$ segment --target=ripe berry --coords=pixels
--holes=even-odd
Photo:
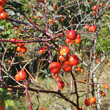
[[[15,75],[15,80],[18,81],[20,81],[21,80],[18,73]]]
[[[21,51],[22,53],[26,53],[27,49],[26,47],[21,47]]]
[[[71,30],[67,32],[67,36],[70,40],[74,40],[77,36],[77,35],[76,31],[72,30]]]
[[[19,47],[23,47],[24,45],[24,43],[18,43],[17,44]],[[21,41],[22,41],[22,40],[21,39]]]
[[[17,35],[18,33],[18,31],[14,31],[14,34]]]
[[[88,2],[91,4],[92,4],[92,1]]]
[[[4,20],[8,18],[8,16],[6,12],[1,12],[0,15],[0,19]]]
[[[19,53],[19,56],[22,56],[22,53]]]
[[[41,47],[38,51],[38,54],[41,54],[45,52],[46,51],[42,48]]]
[[[60,82],[60,77],[58,77],[56,78],[57,82]]]
[[[11,60],[8,60],[8,63],[11,63]]]
[[[46,108],[40,108],[40,110],[46,110]]]
[[[79,66],[77,69],[79,72],[81,70]]]
[[[81,42],[81,39],[77,39],[79,38],[75,39],[75,43],[78,44],[82,43]]]
[[[89,25],[85,25],[84,27],[87,31],[89,29]]]
[[[60,55],[59,54],[58,59],[63,62],[67,60],[69,58],[67,57],[62,56],[64,55]]]
[[[93,8],[94,11],[98,10],[97,9],[97,5],[94,5]]]
[[[107,95],[102,91],[100,90],[99,92],[103,97]]]
[[[80,110],[77,108],[75,108],[75,110]],[[82,110],[82,107],[78,107],[81,109]]]
[[[51,19],[49,19],[49,24],[53,24],[53,20]]]
[[[96,12],[93,12],[92,15],[95,16],[96,14]]]
[[[62,89],[63,89],[65,85],[63,81],[59,81],[61,82],[58,82],[58,87]]]
[[[65,41],[66,44],[70,43],[72,41],[68,38],[66,38]]]
[[[6,0],[0,0],[0,6],[4,6],[6,4]]]
[[[21,39],[16,39],[16,41],[21,41]],[[16,43],[17,46],[19,43]]]
[[[49,48],[46,46],[43,47],[44,51],[45,50]]]
[[[17,41],[16,40],[16,38],[11,38],[10,41]],[[11,42],[11,44],[15,44],[12,42]]]
[[[17,50],[19,53],[21,51],[21,47],[17,47],[16,51]]]
[[[96,30],[96,26],[92,25],[94,26],[90,26],[89,29],[91,32],[95,32]]]
[[[69,55],[70,51],[68,47],[67,46],[63,46],[60,50],[60,55],[64,55],[62,56],[67,57]]]
[[[85,99],[84,104],[87,106],[91,105],[90,104],[90,100],[89,99]]]
[[[84,69],[82,67],[80,71],[83,72],[84,72]]]
[[[47,46],[42,47],[44,48],[39,48],[38,53],[39,54],[41,54],[45,52],[48,48]]]
[[[76,39],[80,39],[81,37],[81,35],[79,33],[76,38]]]
[[[76,55],[72,55],[69,57],[69,61],[70,65],[74,66],[79,64],[79,59]]]
[[[90,100],[91,103],[94,104],[96,103],[96,98],[95,97],[91,97]]]
[[[36,19],[40,16],[37,15],[33,17],[35,18]]]
[[[51,73],[55,74],[60,72],[61,68],[61,64],[58,62],[52,62],[49,67]]]
[[[70,65],[69,61],[65,61],[63,64],[63,70],[66,72],[68,72],[72,70],[72,66]]]
[[[100,7],[104,6],[103,5],[103,3],[100,3]]]
[[[108,61],[107,66],[110,67],[110,62],[109,63]]]
[[[53,3],[53,8],[55,11],[56,8],[55,3]]]
[[[23,68],[22,70],[17,73],[19,76],[20,80],[25,80],[27,77],[27,75],[25,71],[24,70]]]
[[[53,77],[54,79],[58,77],[58,74],[53,74]]]
[[[1,5],[0,8],[0,13],[3,12],[3,9]]]
[[[18,28],[19,27],[15,27],[13,28],[17,30]]]

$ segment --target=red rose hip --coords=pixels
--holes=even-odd
[[[70,65],[74,66],[79,64],[79,59],[76,55],[72,55],[69,57],[69,61]]]
[[[73,30],[71,30],[67,32],[67,39],[68,37],[71,41],[72,40],[76,39],[77,35],[77,32]]]
[[[49,67],[51,73],[55,74],[60,72],[61,68],[61,64],[58,62],[52,62]]]

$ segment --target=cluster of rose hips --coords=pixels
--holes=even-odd
[[[59,78],[58,74],[53,74],[53,77],[56,81],[59,89],[62,90],[63,90],[63,89],[65,85],[64,81],[62,81],[60,77]]]
[[[70,50],[67,46],[63,46],[60,50],[59,55],[59,57],[58,57],[61,63],[62,63],[62,67],[65,72],[70,72],[72,70],[72,66],[77,66],[75,65],[79,64],[79,57],[78,59],[77,55],[70,55]]]
[[[109,89],[110,90],[108,82],[107,84],[102,86],[102,88],[107,89]]]
[[[74,69],[77,74],[79,72],[84,74],[84,76],[88,74],[87,73],[84,68],[79,66],[78,64],[77,67],[76,65]],[[82,80],[79,81],[82,82]],[[85,79],[85,81],[86,81],[86,80]]]
[[[17,73],[16,72],[15,79],[17,81],[22,81],[26,79],[27,78],[27,74],[24,70],[23,68],[22,70]]]
[[[97,8],[98,6],[96,5],[94,5],[93,8],[94,12],[92,14],[94,17],[96,14]],[[103,6],[103,2],[102,4],[101,2],[99,6],[101,7]]]
[[[39,55],[44,53],[48,48],[49,47],[45,46],[41,48],[39,48],[38,53]]]
[[[6,12],[4,12],[3,7],[6,3],[6,0],[0,0],[0,19],[4,20],[8,18],[8,16]]]
[[[89,98],[91,99],[85,99],[84,103],[87,107],[88,106],[91,104],[94,105],[96,102],[96,98],[94,97]]]
[[[91,107],[92,105],[93,107],[96,102],[96,98],[94,97],[89,98],[91,99],[85,99],[84,102],[85,106],[89,106],[91,103]],[[99,92],[103,97],[106,96],[104,92],[100,90]],[[82,107],[78,107],[81,109],[82,110]],[[79,110],[77,108],[74,110]]]
[[[92,31],[90,32],[95,32],[96,30],[96,26],[92,25],[93,26],[85,25],[84,29],[85,28],[87,30]]]
[[[56,77],[56,81],[57,79],[56,74],[57,76],[60,72],[62,67],[62,69],[66,72],[68,72],[72,71],[72,67],[78,65],[79,63],[79,57],[78,59],[77,55],[70,55],[70,51],[69,47],[64,45],[64,47],[63,45],[60,49],[58,58],[60,62],[52,62],[49,67],[50,71],[53,75],[54,76]],[[76,31],[72,30],[70,30],[69,32],[68,30],[67,37],[71,40],[75,40],[77,36],[77,35]],[[57,87],[62,88],[64,87],[64,82],[60,80],[59,82],[59,76],[58,78],[58,82],[57,80],[59,86]]]
[[[84,103],[87,107],[88,106],[91,104],[91,106],[95,106],[94,105],[96,102],[96,98],[94,97],[89,98],[91,99],[85,99]],[[82,110],[82,107],[78,107],[81,109]],[[79,110],[77,108],[74,110]]]
[[[21,53],[26,53],[27,49],[24,45],[26,44],[24,43],[23,43],[19,42],[21,43],[16,43],[17,47],[16,51],[17,50],[18,53],[19,51],[21,55]],[[10,43],[12,44],[16,44],[13,42],[18,41],[24,41],[21,39],[11,38],[10,41],[14,41]]]
[[[80,44],[81,42],[81,35],[80,34],[76,34],[78,33],[74,30],[71,30],[67,32],[67,38],[65,39],[65,43],[68,44],[72,45],[74,41],[76,44]]]
[[[78,72],[79,71],[83,73],[84,71],[84,69],[82,67],[81,69],[79,65],[77,65],[74,70],[76,71],[74,72]]]
[[[75,108],[75,110],[80,110],[77,108]],[[78,107],[81,109],[82,110],[82,107]]]
[[[89,98],[91,99],[85,99],[84,104],[87,106],[91,105],[89,104],[94,105],[96,102],[96,98],[94,97]],[[106,96],[104,92],[100,90],[99,92],[103,97]]]

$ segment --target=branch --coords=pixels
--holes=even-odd
[[[73,75],[72,70],[70,73],[73,79],[74,83],[75,91],[77,99],[77,105],[79,108],[79,97],[77,89],[78,89],[77,86],[76,80],[74,74]]]
[[[79,110],[81,109],[79,107],[79,106],[65,96],[61,93],[59,91],[55,91],[45,90],[40,90],[36,88],[29,87],[28,90],[39,93],[44,93],[49,94],[49,93],[58,95],[59,96],[66,101],[70,103],[76,107],[79,108]],[[12,88],[14,90],[21,90],[21,89],[25,90],[25,87],[16,87],[4,86],[0,86],[0,88]]]
[[[29,110],[32,110],[32,107],[29,95],[28,91],[29,85],[29,80],[25,81],[25,87],[26,85],[24,93],[26,93],[27,100],[29,105]]]

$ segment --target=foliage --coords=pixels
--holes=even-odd
[[[27,102],[30,110],[32,110],[32,106],[31,102],[32,98],[29,97],[30,94],[35,92],[34,97],[36,93],[37,107],[33,107],[41,110],[41,105],[50,108],[49,104],[57,104],[63,109],[69,108],[73,109],[83,107],[84,109],[84,99],[89,99],[94,96],[97,100],[97,104],[94,104],[93,108],[101,106],[99,99],[101,100],[102,98],[99,91],[102,90],[101,85],[105,83],[100,81],[104,78],[102,78],[104,72],[108,73],[109,64],[108,60],[110,52],[110,39],[109,41],[110,33],[110,28],[109,24],[110,20],[109,12],[110,8],[108,1],[92,0],[93,1],[73,0],[57,0],[59,1],[51,0],[28,0],[7,0],[6,4],[3,8],[6,13],[8,14],[8,18],[5,20],[0,19],[0,74],[1,84],[5,82],[7,89],[11,83],[13,90],[9,92],[5,89],[0,88],[0,100],[4,103],[7,110],[12,109],[10,108],[16,109],[14,106],[13,100],[10,98],[12,91],[16,92],[18,91],[22,93],[17,95],[22,96],[26,93],[26,97],[22,99],[18,96],[19,100],[25,100],[27,98]],[[62,55],[69,62],[66,65],[68,69],[68,65],[73,68],[67,73],[63,68],[64,62],[59,59],[59,55]],[[75,30],[76,33],[74,39],[68,39],[71,41],[68,43],[64,42],[66,38],[69,38],[67,34],[71,30]],[[21,76],[20,71],[23,69],[28,76],[26,79],[26,77],[17,81],[14,75],[18,74],[18,78]],[[43,96],[43,99],[49,101],[44,104],[39,104],[42,100],[41,96],[42,92],[47,95],[51,93],[55,95],[49,95],[50,99],[48,99],[48,96]],[[68,55],[65,51],[60,52],[64,44],[69,50]],[[90,28],[86,29],[85,27],[86,25],[93,26],[97,29],[91,31]],[[59,61],[59,65],[53,65],[50,70],[50,63]],[[75,63],[70,63],[71,59],[70,60],[70,56],[75,54],[76,55],[73,59]],[[64,105],[64,101],[60,104],[59,97],[70,104]],[[59,74],[57,73],[51,73],[51,69],[59,70]],[[108,83],[103,87],[104,90],[109,88]],[[18,105],[22,102],[16,101],[17,110],[19,109]],[[97,8],[95,11],[92,7],[97,4]],[[76,42],[76,39],[80,39],[81,42]],[[29,109],[22,106],[20,109]],[[77,38],[77,35],[81,35],[81,38]],[[104,81],[109,81],[105,77]],[[100,6],[100,3],[103,3],[103,6]],[[11,41],[13,37],[15,40]],[[108,67],[104,65],[107,63]],[[34,106],[36,105],[33,100]],[[55,109],[59,109],[56,106]],[[91,109],[90,105],[88,108]],[[32,99],[35,100],[35,97]],[[27,92],[30,90],[31,92]]]
[[[0,106],[5,106],[7,110],[11,110],[9,108],[13,106],[14,106],[14,102],[11,98],[11,92],[7,90],[6,89],[0,88]]]

